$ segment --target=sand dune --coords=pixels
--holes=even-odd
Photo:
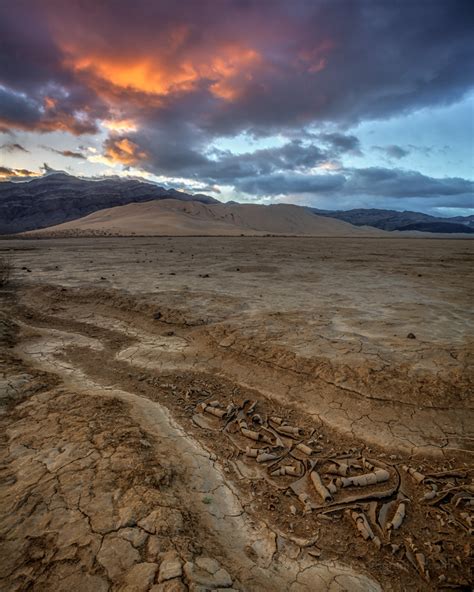
[[[102,210],[80,219],[25,234],[64,236],[93,234],[136,235],[179,235],[183,236],[198,235],[260,235],[264,234],[330,236],[377,236],[385,233],[376,229],[367,227],[357,227],[342,221],[316,215],[303,207],[287,204],[266,205],[252,204],[205,204],[193,201],[187,202],[171,199],[140,203],[135,203]]]

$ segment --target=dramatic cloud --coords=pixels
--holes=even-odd
[[[122,164],[130,166],[142,163],[147,159],[147,153],[140,149],[136,143],[127,138],[121,137],[112,137],[105,142],[105,157],[113,162],[113,161],[122,163]]]
[[[170,113],[185,113],[187,121],[212,134],[247,129],[266,134],[269,128],[298,127],[313,121],[353,122],[361,118],[379,117],[418,107],[459,99],[472,83],[464,65],[472,61],[473,51],[470,35],[472,14],[468,1],[395,3],[342,0],[296,1],[274,0],[271,6],[256,0],[161,1],[135,0],[132,19],[128,0],[68,0],[24,0],[2,5],[0,40],[0,81],[8,95],[0,99],[6,113],[5,123],[15,128],[70,129],[76,134],[94,131],[94,119],[108,116],[113,120],[123,110],[141,120],[140,111],[145,106],[144,120],[150,115],[160,120]]]
[[[448,105],[461,99],[474,86],[472,34],[473,12],[469,0],[426,0],[419,2],[355,0],[218,0],[135,0],[132,7],[128,0],[20,0],[0,3],[0,129],[44,133],[57,131],[96,136],[94,150],[103,142],[103,153],[93,152],[86,162],[139,169],[151,174],[189,180],[211,186],[225,185],[254,195],[279,195],[284,189],[290,194],[370,190],[370,184],[395,196],[398,187],[403,194],[447,190],[454,182],[431,181],[393,171],[392,178],[376,178],[375,169],[349,170],[345,159],[364,157],[359,138],[348,130],[361,122],[391,118],[432,106]],[[279,136],[279,146],[243,154],[215,149],[216,141],[242,134],[257,139]],[[409,149],[390,143],[400,139],[388,139],[375,149],[389,159],[405,159]],[[64,156],[83,160],[86,153],[52,148]]]
[[[474,196],[474,182],[459,178],[435,178],[426,176],[414,171],[373,167],[364,169],[356,169],[349,171],[350,177],[349,190],[359,194],[370,195],[379,195],[397,198],[425,198],[464,195]]]
[[[33,172],[26,169],[15,169],[7,167],[0,166],[0,179],[10,179],[20,177],[25,177],[38,176],[39,173]]]
[[[4,150],[10,153],[18,151],[28,153],[29,151],[21,145],[17,143],[7,143],[0,146],[0,150]]]
[[[401,147],[397,145],[388,145],[386,146],[373,146],[373,150],[374,149],[382,153],[390,159],[400,159],[406,157],[410,152],[410,151]]]
[[[74,151],[66,149],[64,150],[58,150],[54,148],[44,146],[44,148],[50,151],[65,157],[86,160],[87,157],[81,152]]]

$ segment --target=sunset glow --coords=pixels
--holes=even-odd
[[[21,146],[2,150],[3,177],[17,177],[20,170],[40,173],[45,162],[52,167],[82,175],[130,174],[155,179],[184,179],[180,185],[209,187],[219,198],[258,201],[284,200],[329,206],[368,205],[431,211],[458,208],[464,212],[471,207],[473,112],[472,108],[472,81],[464,66],[473,52],[468,22],[470,13],[464,0],[418,2],[398,4],[323,0],[286,2],[186,0],[182,2],[137,0],[132,6],[127,0],[67,0],[23,0],[6,11],[0,36],[4,66],[0,66],[0,146]],[[440,31],[424,43],[426,31]]]

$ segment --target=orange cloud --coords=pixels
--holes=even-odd
[[[102,125],[109,130],[113,132],[121,133],[128,132],[133,132],[137,130],[137,125],[133,120],[129,119],[110,119],[102,121]]]
[[[136,143],[125,137],[121,138],[111,138],[106,141],[106,145],[105,157],[114,162],[118,162],[130,166],[135,165],[148,158],[147,153],[139,148],[139,147]]]
[[[39,173],[27,170],[28,169],[14,169],[6,167],[0,166],[0,179],[7,179],[11,178],[39,176]]]
[[[205,52],[197,54],[190,59],[188,56],[180,58],[159,53],[154,56],[119,57],[84,53],[83,48],[63,45],[63,50],[66,56],[64,64],[77,73],[89,79],[89,84],[95,84],[91,79],[95,79],[97,91],[111,98],[111,93],[97,82],[105,82],[120,89],[136,91],[152,95],[163,96],[173,93],[189,92],[197,88],[200,81],[208,80],[210,90],[215,96],[227,100],[231,100],[237,97],[241,88],[252,78],[253,72],[262,62],[262,56],[252,48],[233,44],[216,49],[216,57],[209,57]],[[177,39],[180,40],[184,33],[176,32]]]

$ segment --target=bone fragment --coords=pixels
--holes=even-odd
[[[295,446],[296,449],[305,454],[309,456],[310,455],[313,453],[313,449],[305,444],[304,443],[300,443]]]
[[[209,405],[205,407],[204,411],[207,413],[214,415],[215,417],[222,418],[226,415],[226,411]]]
[[[414,468],[403,465],[402,468],[404,471],[411,475],[416,482],[419,483],[423,482],[426,476],[422,474],[416,470]]]
[[[257,441],[261,438],[260,437],[259,433],[256,432],[248,429],[246,428],[241,428],[241,431],[242,435],[246,437],[255,441]]]
[[[402,523],[405,517],[406,513],[406,504],[402,501],[398,506],[394,515],[392,519],[387,526],[387,530],[398,530]]]
[[[375,471],[357,476],[351,477],[342,477],[338,479],[338,483],[341,487],[356,486],[362,487],[371,485],[389,480],[390,475],[389,472],[384,469],[376,469]]]
[[[321,498],[325,501],[329,501],[333,498],[330,493],[323,483],[318,473],[314,469],[310,475],[311,480],[316,491]]]
[[[292,437],[296,437],[300,436],[304,433],[301,429],[301,428],[290,426],[284,425],[280,425],[278,429],[279,432]]]
[[[272,453],[261,453],[256,457],[256,461],[259,463],[267,462],[272,460],[276,460],[281,457],[280,456],[280,455]]]
[[[334,463],[329,466],[326,470],[327,473],[334,474],[345,477],[347,474],[350,466],[345,463]]]

